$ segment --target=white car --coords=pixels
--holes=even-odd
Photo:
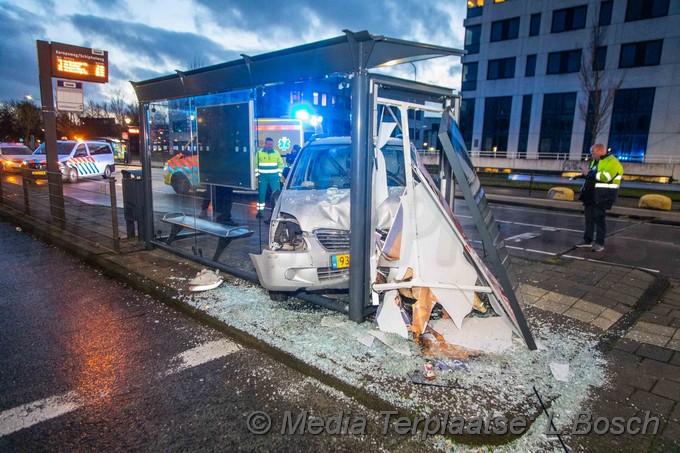
[[[21,171],[23,161],[33,153],[33,151],[22,143],[0,143],[0,160],[4,171],[10,173],[16,173]]]
[[[77,182],[80,178],[97,177],[109,178],[115,170],[114,155],[111,147],[106,141],[88,141],[58,140],[57,145],[59,168],[64,180],[73,183]],[[36,150],[32,156],[24,161],[32,177],[41,178],[47,177],[47,169],[45,152],[45,145],[41,144]]]
[[[344,289],[349,287],[350,211],[350,162],[351,146],[349,137],[317,139],[302,149],[294,164],[273,210],[270,224],[269,245],[260,255],[251,255],[261,284],[271,292],[272,298],[278,298],[277,294],[299,290]],[[395,214],[406,183],[403,153],[401,140],[391,139],[381,150],[385,160],[387,179],[388,198],[378,209],[378,229],[383,224],[388,225]]]

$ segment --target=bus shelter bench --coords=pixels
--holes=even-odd
[[[193,216],[189,216],[182,213],[168,213],[163,216],[162,221],[171,224],[171,231],[166,241],[168,245],[174,241],[181,230],[185,228],[190,229],[218,237],[218,243],[213,258],[216,262],[224,250],[232,240],[252,236],[254,232],[247,227],[243,226],[229,226]]]

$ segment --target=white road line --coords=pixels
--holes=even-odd
[[[71,391],[64,394],[50,397],[0,412],[0,438],[31,426],[71,412],[85,405],[87,400],[76,391]],[[178,354],[171,361],[179,363],[156,377],[160,378],[180,372],[229,355],[242,349],[239,345],[227,339],[215,340]]]
[[[217,359],[233,353],[241,349],[239,345],[227,339],[222,339],[207,343],[192,349],[186,351],[174,357],[172,361],[180,363],[162,374],[164,376],[175,374],[182,371]]]
[[[23,405],[12,409],[6,410],[0,413],[0,437],[4,436],[39,423],[73,411],[84,405],[85,399],[75,391],[72,391],[61,395],[54,396]]]

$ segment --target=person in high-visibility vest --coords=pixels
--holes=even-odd
[[[258,191],[257,218],[261,218],[265,205],[265,201],[267,189],[271,187],[272,194],[281,188],[281,181],[284,164],[280,153],[274,149],[273,139],[268,136],[265,140],[265,144],[264,148],[258,151],[255,156],[255,175],[258,180]]]
[[[576,247],[591,247],[593,251],[600,252],[604,250],[606,231],[606,210],[610,209],[617,199],[619,186],[624,172],[622,166],[616,157],[606,150],[603,144],[594,144],[590,150],[592,158],[588,170],[582,169],[582,175],[585,179],[578,199],[584,203],[585,223],[585,229],[583,239]]]

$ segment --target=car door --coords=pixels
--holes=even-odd
[[[72,156],[68,161],[67,165],[70,167],[75,167],[78,171],[79,176],[84,177],[91,176],[97,174],[97,169],[94,164],[94,160],[90,155],[87,147],[85,143],[79,143],[73,152]]]
[[[104,175],[107,166],[112,166],[114,162],[114,159],[112,151],[109,145],[104,142],[88,142],[88,146],[93,165],[96,167],[96,175]]]

